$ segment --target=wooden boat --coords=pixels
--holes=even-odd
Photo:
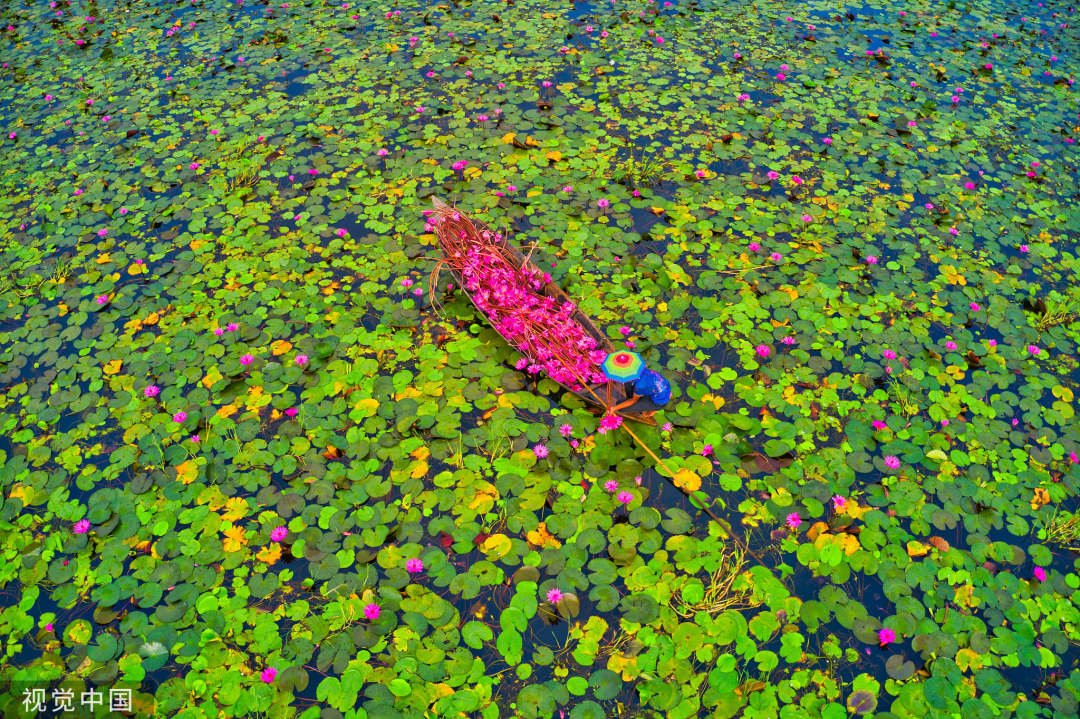
[[[506,341],[520,351],[524,351],[499,330],[482,309],[473,295],[466,288],[466,283],[454,255],[470,251],[496,252],[519,269],[542,273],[526,255],[482,223],[470,219],[437,198],[433,198],[436,218],[444,222],[448,218],[454,218],[456,234],[462,235],[461,241],[450,237],[451,231],[436,231],[444,257],[433,272],[430,288],[433,302],[440,269],[444,266],[451,272],[458,287],[467,294],[474,307]],[[604,383],[582,383],[578,390],[563,383],[553,379],[566,390],[578,396],[594,411],[604,414],[614,414],[629,420],[655,426],[654,414],[659,407],[646,397],[636,397],[628,393],[628,384],[609,380]],[[617,351],[613,345],[586,315],[573,303],[575,308],[570,318],[580,326],[584,333],[596,342],[596,348],[608,354]],[[553,282],[548,282],[540,290],[541,295],[555,299],[558,303],[572,302],[571,298]]]

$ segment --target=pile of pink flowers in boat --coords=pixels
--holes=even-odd
[[[429,221],[438,238],[447,264],[461,280],[472,301],[502,336],[524,355],[516,367],[532,374],[542,373],[575,391],[583,390],[582,382],[597,384],[607,382],[600,365],[608,354],[576,317],[577,306],[567,298],[549,295],[551,276],[514,255],[501,236],[480,223],[475,223],[449,206],[435,199],[435,209]],[[435,281],[431,282],[432,293],[437,284],[438,266]]]

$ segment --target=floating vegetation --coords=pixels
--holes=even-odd
[[[0,594],[0,715],[30,717],[23,690],[129,691],[133,715],[185,717],[743,717],[1052,718],[1080,716],[1080,579],[1076,519],[1080,486],[1077,162],[1078,11],[1064,2],[862,3],[689,0],[398,2],[379,9],[358,2],[56,2],[0,6]],[[671,396],[647,425],[617,422],[521,359],[446,275],[432,283],[439,242],[425,212],[437,197],[513,241],[619,352],[634,353],[671,382]]]

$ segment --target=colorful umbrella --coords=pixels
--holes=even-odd
[[[645,364],[641,356],[633,352],[622,350],[608,354],[601,366],[608,379],[623,382],[628,382],[638,379],[645,370]]]

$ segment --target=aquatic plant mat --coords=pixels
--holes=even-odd
[[[1076,717],[1080,692],[1078,330],[1077,10],[1065,2],[551,2],[239,2],[57,1],[0,6],[0,714],[35,717],[23,699],[93,689],[142,717],[683,717]],[[655,458],[550,380],[516,368],[520,356],[443,277],[431,307],[429,277],[440,251],[422,213],[438,196],[520,246],[616,345],[628,342],[676,388],[654,427],[632,427]]]

